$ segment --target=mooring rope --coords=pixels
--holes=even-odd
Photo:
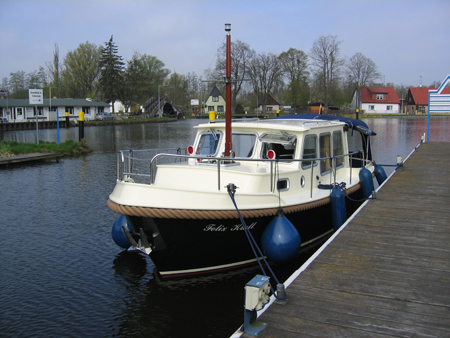
[[[235,200],[234,195],[236,191],[236,186],[231,183],[227,185],[227,190],[239,216],[240,220],[245,232],[248,239],[253,252],[258,263],[262,271],[264,276],[267,276],[263,266],[256,251],[257,250],[260,256],[264,262],[277,283],[277,285],[280,284],[276,276],[265,258],[252,234],[240,212]],[[271,290],[276,299],[287,299],[287,294],[283,297],[278,297],[273,288],[271,284],[270,286]]]
[[[193,219],[233,219],[238,218],[234,210],[212,210],[190,209],[153,208],[149,207],[133,206],[118,204],[109,199],[107,202],[108,207],[114,212],[130,216],[135,216],[159,218]],[[319,200],[297,205],[283,207],[283,212],[286,214],[312,209],[330,203],[330,197],[326,197]],[[278,207],[273,208],[241,210],[243,217],[248,218],[275,216],[278,210]],[[359,189],[359,186],[349,189],[351,193]]]

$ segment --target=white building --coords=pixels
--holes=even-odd
[[[78,119],[80,112],[84,112],[84,117],[85,121],[94,120],[96,114],[103,112],[110,112],[110,104],[97,100],[88,98],[86,99],[74,99],[68,98],[66,99],[44,99],[43,104],[39,105],[29,104],[29,99],[0,99],[0,117],[6,117],[9,122],[19,122],[34,121],[36,118],[36,107],[37,109],[38,121],[56,121],[58,115],[60,119],[65,118],[67,111],[70,119]]]
[[[400,113],[400,101],[394,87],[361,87],[359,92],[360,100],[357,100],[358,96],[358,91],[355,91],[352,102],[352,108],[354,109],[359,108],[361,112],[367,113],[386,114],[396,114]],[[359,107],[357,107],[357,101],[359,101]]]

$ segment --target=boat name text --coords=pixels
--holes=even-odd
[[[240,231],[244,230],[244,228],[242,224],[237,224],[233,225],[229,228],[225,226],[222,224],[209,224],[202,230],[205,231]],[[258,222],[254,222],[247,226],[249,229],[253,229],[257,223]]]

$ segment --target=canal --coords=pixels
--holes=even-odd
[[[90,127],[85,128],[85,138],[95,152],[86,156],[64,158],[59,161],[14,165],[0,168],[0,231],[0,337],[178,337],[186,336],[205,337],[228,337],[243,323],[244,285],[261,271],[256,266],[213,275],[165,281],[154,279],[151,260],[139,254],[121,251],[111,240],[111,227],[117,216],[107,208],[106,201],[115,184],[116,172],[116,151],[125,149],[189,146],[195,134],[193,127],[200,120],[185,120],[171,123]],[[372,142],[374,157],[380,164],[395,164],[397,155],[405,157],[419,144],[421,137],[427,130],[427,120],[423,118],[381,118],[364,120],[377,133]],[[431,118],[430,141],[450,142],[450,118]],[[289,266],[273,267],[278,279],[283,281],[315,252],[313,247],[305,250]],[[0,133],[0,140],[15,140],[21,142],[35,142],[35,131],[9,131]],[[39,130],[39,139],[56,143],[58,132],[54,129]],[[78,128],[60,129],[60,141],[68,139],[78,140]],[[391,173],[394,167],[386,167],[387,174]]]

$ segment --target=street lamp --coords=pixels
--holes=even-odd
[[[169,87],[173,87],[173,84],[164,85],[164,84],[162,85],[158,85],[158,112],[159,114],[160,106],[160,87],[162,86]],[[162,114],[161,112],[161,115],[159,116],[161,119]]]

